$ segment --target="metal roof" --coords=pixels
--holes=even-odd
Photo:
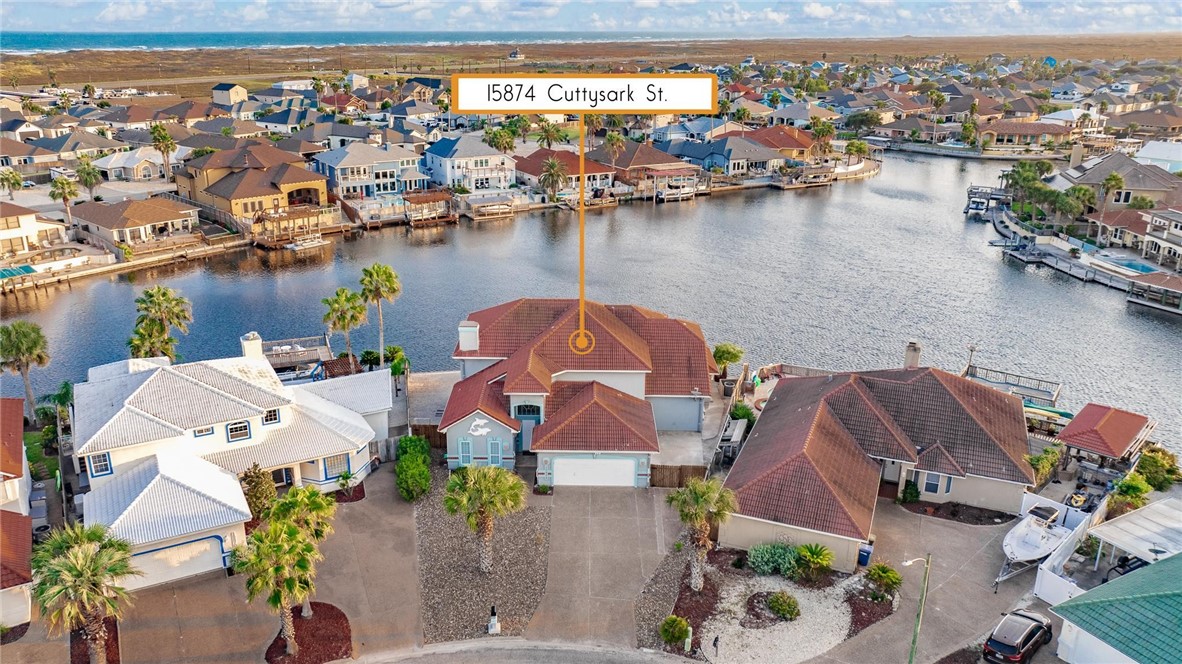
[[[1128,553],[1147,561],[1161,559],[1182,552],[1182,499],[1168,498],[1148,505],[1110,520],[1089,530],[1089,534]]]

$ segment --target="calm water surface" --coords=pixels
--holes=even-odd
[[[962,220],[966,185],[994,183],[1000,165],[891,154],[880,177],[809,192],[752,191],[663,206],[634,205],[588,214],[588,297],[602,301],[635,303],[701,323],[710,342],[733,341],[745,348],[752,363],[784,362],[841,369],[899,367],[908,338],[922,341],[925,363],[957,371],[965,364],[968,344],[976,343],[981,364],[1064,381],[1063,405],[1075,409],[1092,400],[1144,412],[1160,419],[1159,438],[1182,451],[1182,317],[1126,306],[1123,293],[1003,261],[987,241],[996,237],[991,228]],[[84,379],[86,367],[126,357],[126,341],[135,317],[133,300],[142,289],[157,282],[177,289],[192,301],[195,322],[178,347],[183,358],[193,360],[237,354],[240,334],[255,329],[267,340],[322,333],[322,300],[340,286],[356,287],[361,268],[376,261],[392,264],[401,276],[405,295],[386,310],[387,342],[404,345],[416,370],[451,369],[456,325],[470,311],[522,296],[576,297],[578,220],[571,212],[545,212],[483,225],[416,231],[389,229],[325,248],[321,254],[300,257],[246,250],[195,264],[79,282],[71,288],[4,298],[3,316],[40,322],[50,339],[53,364],[34,373],[36,392],[47,392],[59,381]],[[354,333],[354,349],[377,348],[376,324]],[[3,393],[20,394],[19,380],[4,377]]]

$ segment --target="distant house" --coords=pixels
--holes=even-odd
[[[673,65],[665,70],[669,73],[693,73],[701,71],[701,65],[683,62]]]
[[[58,155],[49,150],[30,144],[4,137],[0,137],[0,167],[31,166],[38,164],[46,164],[45,168],[58,161]],[[29,169],[20,169],[24,173]]]
[[[520,61],[525,60],[525,56],[520,50],[515,48],[508,54],[507,59],[513,61]]]
[[[433,104],[419,101],[407,101],[387,109],[386,113],[393,118],[400,118],[415,121],[420,123],[437,118],[440,114],[440,109]]]
[[[728,132],[717,137],[718,140],[737,136],[756,142],[768,148],[778,151],[782,156],[795,161],[809,161],[815,156],[816,148],[816,142],[807,131],[788,125],[776,125],[743,132]]]
[[[559,194],[577,194],[579,183],[579,160],[576,153],[569,151],[558,151],[540,148],[529,155],[515,158],[516,181],[527,186],[540,189],[540,179],[544,171],[546,161],[552,158],[557,160],[565,166],[567,174],[567,185],[559,189]],[[594,195],[595,190],[611,188],[614,180],[614,169],[589,159],[584,159],[585,186],[585,194],[589,197]]]
[[[1134,111],[1121,114],[1110,123],[1113,127],[1126,128],[1136,125],[1135,136],[1149,138],[1159,138],[1164,140],[1177,141],[1182,137],[1182,106],[1175,104],[1165,104],[1145,110]]]
[[[43,128],[29,121],[20,111],[0,111],[0,137],[16,141],[26,141],[44,137]]]
[[[682,121],[673,124],[657,127],[652,130],[652,138],[654,142],[681,140],[705,141],[725,133],[743,130],[743,125],[726,119],[707,116],[703,116],[694,119]]]
[[[658,143],[657,148],[705,170],[717,169],[728,176],[741,177],[752,175],[763,175],[775,170],[784,164],[784,156],[778,151],[767,147],[756,141],[735,135],[703,143],[681,140]]]
[[[855,570],[859,547],[871,539],[877,495],[900,495],[906,481],[914,481],[925,501],[959,503],[1013,513],[1019,512],[1026,488],[1034,483],[1034,472],[1024,457],[1029,452],[1022,399],[935,368],[907,368],[779,380],[724,483],[737,494],[739,509],[720,529],[720,545],[743,548],[774,541],[824,544],[834,552],[833,568],[847,573]]]
[[[197,131],[212,134],[223,134],[228,131],[228,135],[237,138],[241,138],[259,136],[267,133],[267,129],[251,120],[242,120],[228,116],[193,123],[192,128]]]
[[[219,83],[212,87],[211,92],[213,103],[221,106],[230,106],[247,101],[248,95],[246,88],[240,85],[232,83]]]
[[[625,141],[623,151],[614,157],[602,144],[586,154],[586,158],[615,168],[615,179],[630,184],[634,184],[664,173],[678,173],[687,170],[687,164],[678,158],[647,144],[633,141]]]
[[[751,119],[759,123],[766,123],[772,114],[774,109],[758,101],[745,97],[740,97],[733,102],[732,107],[732,113],[741,108],[746,110],[749,114]],[[761,100],[763,96],[758,96]]]
[[[159,119],[174,119],[178,122],[192,128],[198,122],[221,117],[230,117],[228,111],[216,105],[192,100],[188,100],[162,109],[158,113]]]
[[[833,121],[841,118],[840,114],[818,105],[806,101],[790,104],[774,111],[769,117],[769,124],[776,125],[789,125],[795,127],[804,127],[810,125],[813,117],[823,120]]]
[[[1182,171],[1182,143],[1165,141],[1149,141],[1133,157],[1139,163],[1157,166],[1171,173],[1177,173]]]
[[[994,146],[1023,146],[1040,145],[1050,141],[1061,142],[1070,138],[1073,128],[1064,124],[1041,122],[1026,122],[1001,120],[983,126],[979,128],[980,141],[987,142]]]
[[[365,101],[350,93],[346,92],[342,92],[335,94],[326,96],[321,99],[321,103],[326,107],[330,109],[334,109],[340,113],[353,116],[363,113],[367,108]]]
[[[943,142],[952,136],[952,130],[946,126],[913,116],[908,117],[877,127],[873,131],[873,135],[894,139],[908,139],[914,136],[922,142]]]
[[[470,133],[455,137],[443,138],[426,149],[424,156],[431,182],[441,186],[462,186],[470,191],[507,188],[515,179],[516,172],[513,159],[484,143],[480,135]]]
[[[264,115],[254,121],[266,131],[284,134],[295,134],[304,126],[319,122],[326,116],[315,110],[307,109],[288,108]]]
[[[76,131],[54,138],[37,139],[30,143],[57,155],[59,159],[67,161],[75,160],[81,157],[97,157],[110,151],[124,150],[128,147],[125,143],[84,131]]]
[[[1058,124],[1070,128],[1073,136],[1078,137],[1087,134],[1102,134],[1107,121],[1105,116],[1094,114],[1075,108],[1070,108],[1048,114],[1040,117],[1038,122],[1045,124]]]
[[[346,198],[371,198],[379,194],[396,193],[426,188],[428,180],[418,169],[419,157],[416,153],[399,148],[382,149],[363,142],[352,142],[335,149],[315,155],[313,161],[316,171],[328,177],[328,187],[339,196]]]
[[[119,202],[85,202],[72,207],[72,214],[81,232],[90,238],[100,241],[110,250],[115,251],[122,245],[130,246],[134,250],[139,245],[154,242],[163,239],[191,235],[196,231],[198,224],[197,216],[198,208],[166,198],[150,198],[142,200],[127,200]]]
[[[368,88],[370,84],[370,79],[366,76],[351,71],[344,79],[346,88],[351,91],[361,89]]]
[[[279,224],[281,220],[268,221],[268,215],[284,215],[296,208],[318,217],[315,210],[327,203],[327,178],[306,168],[302,157],[265,144],[254,143],[237,149],[219,151],[188,161],[176,176],[178,192],[182,197],[211,206],[240,218],[254,218],[254,232],[266,232],[270,224]]]
[[[275,87],[270,89],[255,93],[251,95],[256,101],[272,104],[277,104],[289,99],[305,100],[313,102],[317,102],[317,93],[311,89],[295,89]]]
[[[374,143],[378,142],[378,128],[360,124],[348,125],[330,121],[319,121],[302,128],[292,133],[291,138],[323,145],[330,149],[335,149],[353,142]]]
[[[114,138],[127,144],[131,147],[151,147],[155,143],[150,129],[122,129],[115,134]],[[186,126],[176,123],[159,123],[166,133],[178,144],[198,133]]]
[[[127,151],[113,153],[92,162],[108,181],[140,181],[164,177],[164,160],[159,151],[152,147],[143,146]],[[174,172],[180,168],[184,159],[192,152],[192,148],[179,146],[170,154],[170,166]]]

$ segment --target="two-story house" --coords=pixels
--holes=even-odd
[[[31,476],[23,442],[23,398],[1,398],[0,403],[0,624],[14,626],[29,622],[31,615],[31,559],[33,525],[30,515],[30,498]]]
[[[785,160],[782,154],[755,141],[735,134],[727,137],[703,143],[679,140],[656,144],[657,148],[706,170],[717,169],[728,176],[741,177],[751,175],[763,175],[775,170],[784,164]]]
[[[441,138],[424,152],[428,174],[432,182],[441,186],[461,186],[471,191],[506,188],[514,181],[516,173],[513,158],[487,145],[479,134],[469,133],[454,137]]]
[[[0,256],[15,256],[26,252],[48,248],[52,245],[60,244],[68,241],[67,229],[63,223],[41,217],[33,210],[5,201],[0,201]]]
[[[472,465],[493,465],[512,469],[523,455],[536,455],[538,484],[548,485],[648,486],[652,466],[672,438],[662,432],[701,432],[716,363],[698,325],[633,305],[607,305],[585,302],[585,350],[576,345],[581,316],[577,299],[519,299],[473,313],[458,325],[458,342],[453,355],[461,364],[461,380],[453,387],[438,429],[447,437],[447,462],[450,468]],[[699,436],[691,436],[700,456]]]
[[[327,177],[329,188],[339,196],[345,198],[369,198],[386,193],[398,193],[425,188],[428,179],[417,168],[420,158],[418,154],[398,147],[383,149],[361,142],[352,142],[343,146],[314,156],[313,161],[316,171]]]
[[[321,174],[308,170],[302,157],[265,144],[252,143],[236,149],[222,150],[188,161],[176,175],[178,192],[182,197],[209,205],[239,217],[253,217],[263,212],[285,212],[292,208],[307,206],[319,206],[327,202],[327,178]]]
[[[73,416],[75,456],[82,470],[80,482],[92,488],[84,497],[84,521],[107,525],[115,535],[132,542],[135,565],[145,574],[129,581],[129,588],[150,586],[229,566],[229,551],[244,542],[244,523],[252,518],[238,476],[256,463],[282,485],[313,485],[332,492],[342,474],[349,471],[358,482],[368,474],[380,443],[388,437],[388,414],[392,404],[390,376],[380,371],[302,385],[284,386],[264,354],[261,337],[253,332],[241,337],[243,356],[171,365],[167,358],[131,359],[91,368],[85,382],[76,384]]]
[[[1176,209],[1143,211],[1149,223],[1142,248],[1142,256],[1154,259],[1161,265],[1172,268],[1176,271],[1182,271],[1182,210]]]

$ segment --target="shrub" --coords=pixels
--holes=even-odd
[[[902,495],[901,502],[906,503],[912,503],[920,501],[920,493],[916,482],[906,479]]]
[[[1035,471],[1036,479],[1036,483],[1040,485],[1049,479],[1056,468],[1060,460],[1063,448],[1059,444],[1046,447],[1039,455],[1026,455],[1025,458],[1030,464]]]
[[[672,646],[683,643],[689,637],[690,631],[690,626],[687,620],[679,616],[669,615],[661,624],[659,628],[659,632],[662,639],[665,643]]]
[[[1078,554],[1086,558],[1091,558],[1095,555],[1099,548],[1100,542],[1095,536],[1090,535],[1080,542],[1075,551]]]
[[[256,520],[277,498],[277,492],[274,481],[269,471],[263,471],[257,462],[243,473],[242,481],[245,497],[252,515]]]
[[[829,572],[834,558],[833,552],[826,546],[814,543],[800,545],[796,550],[798,557],[798,566],[809,580],[816,580]]]
[[[1106,518],[1108,520],[1115,518],[1145,505],[1147,501],[1146,497],[1142,496],[1134,497],[1115,493],[1109,496],[1108,503],[1108,512]]]
[[[893,594],[902,584],[902,577],[897,571],[885,563],[881,562],[877,562],[869,566],[866,572],[866,578],[885,594]]]
[[[756,416],[753,409],[745,403],[737,403],[732,408],[730,412],[730,418],[735,420],[744,419],[748,421],[747,431],[749,431],[754,427],[756,420]]]
[[[426,438],[419,436],[411,436],[402,436],[399,440],[395,456],[399,459],[406,455],[414,453],[418,453],[428,457],[430,456],[430,445]]]
[[[783,543],[776,542],[754,546],[748,552],[747,561],[753,571],[760,575],[781,574],[790,578],[797,572],[797,551],[792,547]]]
[[[683,542],[679,540],[679,541],[675,542],[674,547],[674,551],[678,552],[682,551],[684,546]]]
[[[413,502],[429,492],[431,483],[431,478],[428,466],[428,459],[425,455],[412,453],[400,458],[396,465],[396,485],[400,495],[408,502]]]
[[[1167,491],[1173,483],[1179,481],[1179,470],[1177,466],[1177,459],[1175,455],[1161,448],[1151,447],[1144,451],[1136,468],[1138,474],[1142,476],[1148,484],[1158,491]]]
[[[767,604],[770,611],[784,620],[794,620],[799,617],[801,613],[798,602],[793,596],[784,591],[779,591],[768,597]]]
[[[1115,485],[1115,490],[1117,494],[1136,499],[1144,496],[1150,492],[1152,488],[1145,478],[1135,471],[1133,471]]]

